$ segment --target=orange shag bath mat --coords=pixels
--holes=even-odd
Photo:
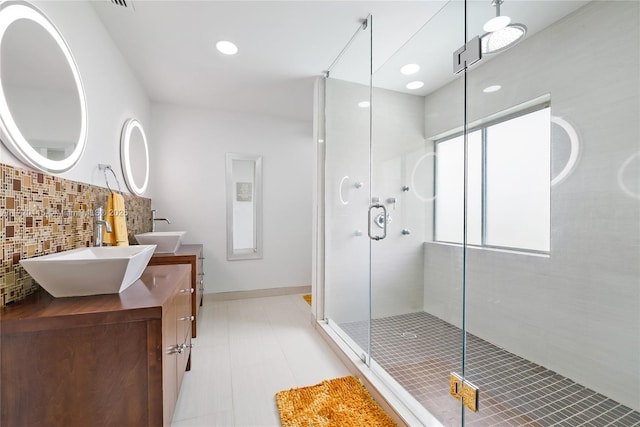
[[[303,298],[310,306],[312,303],[312,295],[310,294],[305,294],[304,296],[303,294]]]
[[[339,378],[325,381],[317,385],[281,391],[276,394],[276,400],[280,415],[282,427],[322,426],[335,427],[397,427],[397,425],[374,400],[361,383],[353,376]]]

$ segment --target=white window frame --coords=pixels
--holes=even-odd
[[[514,246],[500,246],[487,244],[487,208],[486,204],[487,194],[486,178],[487,172],[487,129],[494,125],[527,115],[550,107],[550,100],[546,99],[542,102],[538,99],[510,110],[476,122],[466,129],[467,135],[480,130],[482,147],[481,174],[482,178],[481,189],[481,208],[480,213],[481,233],[481,242],[477,244],[467,242],[467,247],[484,248],[546,255],[550,254],[550,240],[548,244],[549,250],[539,250]],[[438,184],[438,167],[437,144],[465,135],[463,130],[448,132],[438,137],[433,138],[434,148],[435,153],[433,190],[436,195],[434,202],[433,227],[434,242],[447,244],[460,245],[462,241],[455,241],[439,240],[438,235],[438,218],[436,206],[438,202],[437,192]],[[551,186],[551,179],[549,175],[549,186]],[[549,145],[552,142],[549,135]],[[467,220],[463,214],[463,220]]]

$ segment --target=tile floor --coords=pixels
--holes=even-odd
[[[475,413],[465,412],[465,425],[477,427],[494,426],[565,426],[569,427],[640,426],[640,413],[616,402],[548,369],[499,348],[469,333],[467,337],[467,379],[480,388],[479,412]],[[449,372],[461,372],[461,333],[460,329],[427,313],[420,312],[372,320],[371,349],[372,358],[446,426],[460,426],[460,407],[458,402],[449,395]],[[340,325],[347,334],[362,346],[366,339],[367,321]]]
[[[280,426],[275,400],[275,393],[281,390],[315,384],[327,379],[350,375],[347,369],[311,324],[310,317],[310,307],[299,294],[283,296],[226,301],[205,301],[200,313],[198,336],[194,341],[191,370],[185,374],[172,424],[173,427],[239,427]]]

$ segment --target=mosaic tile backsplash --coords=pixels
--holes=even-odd
[[[49,175],[45,173],[0,164],[0,237],[2,252],[2,266],[0,270],[0,306],[23,299],[28,295],[38,290],[39,286],[19,264],[19,260],[93,245],[93,213],[96,207],[105,206],[109,192],[106,188],[72,181]],[[134,234],[151,231],[151,199],[124,194],[125,204],[127,212],[127,226],[130,242],[134,242]]]

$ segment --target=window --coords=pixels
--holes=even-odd
[[[548,252],[550,247],[550,108],[546,105],[523,113],[476,127],[468,133],[467,174],[467,243],[471,245],[532,251]],[[464,199],[464,135],[459,135],[448,139],[436,141],[435,204],[435,241],[463,243]]]

